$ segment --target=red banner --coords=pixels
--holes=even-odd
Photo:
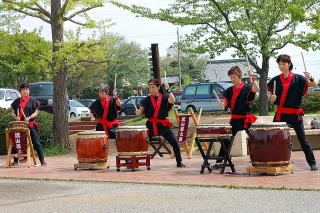
[[[188,128],[189,120],[190,115],[187,115],[183,116],[179,116],[179,122],[178,137],[177,137],[179,145],[180,144],[185,144],[186,142]]]
[[[25,132],[9,132],[10,138],[13,144],[14,149],[17,154],[27,154],[27,151],[25,143]],[[28,159],[25,157],[20,157],[19,160],[22,161]]]

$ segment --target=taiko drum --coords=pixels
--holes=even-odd
[[[230,125],[228,124],[199,124],[197,128],[197,134],[203,135],[205,134],[212,135],[232,135],[232,129]]]
[[[147,140],[148,136],[147,129],[145,126],[122,126],[117,129],[116,136],[116,144],[117,150],[119,155],[144,155],[148,154],[148,147]]]
[[[105,132],[103,131],[85,131],[87,132],[82,132],[78,133],[78,136],[76,140],[76,147],[77,155],[79,163],[100,163],[107,162],[109,148],[108,141],[108,137],[107,137]]]
[[[291,155],[292,145],[290,136],[289,129],[285,124],[261,124],[257,125],[252,125],[249,135],[248,143],[248,147],[250,155],[251,162],[253,166],[285,166],[289,164],[290,159]]]

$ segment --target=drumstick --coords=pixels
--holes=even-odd
[[[274,80],[273,89],[273,95],[275,95],[276,89],[276,80]]]
[[[114,86],[114,90],[116,90],[116,85],[117,73],[115,73]]]
[[[221,101],[218,96],[215,90],[213,90],[213,92],[216,98],[220,105]]]
[[[24,120],[26,120],[26,117],[24,112],[21,108],[22,115],[23,113]]]
[[[136,112],[138,110],[136,105],[133,101],[133,104],[135,108]]]
[[[17,108],[17,116],[15,117],[19,117],[19,108]]]
[[[301,52],[302,60],[303,60],[304,68],[305,72],[307,72],[306,66],[304,58],[303,52]]]

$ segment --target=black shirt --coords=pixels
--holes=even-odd
[[[307,80],[304,76],[297,74],[293,74],[293,76],[287,93],[286,98],[282,107],[299,109],[301,107],[302,97],[306,95],[307,89],[308,88],[307,84]],[[269,82],[268,81],[267,87],[270,92],[273,92],[273,89],[274,81],[276,81],[276,95],[277,97],[275,102],[273,103],[278,106],[279,106],[282,93],[283,89],[283,86],[280,77],[280,75],[273,77]],[[282,113],[281,116],[280,121],[283,122],[294,122],[298,120],[298,116],[295,114],[288,114]]]
[[[34,98],[30,96],[30,97],[23,111],[26,117],[28,117],[32,115],[40,106],[40,102],[35,99]],[[20,100],[22,97],[15,99],[11,105],[11,106],[14,111],[16,115],[18,116],[20,115],[17,115],[17,111],[18,107],[20,112],[21,109],[20,104]],[[35,119],[30,119],[30,121],[33,121]],[[24,120],[24,118],[21,119]]]
[[[107,119],[109,121],[114,121],[117,117],[117,109],[119,109],[119,108],[116,104],[116,100],[112,97],[110,95],[110,100],[109,105]],[[99,98],[97,100],[93,102],[91,106],[89,108],[92,113],[93,113],[94,117],[99,118],[103,118],[103,116],[104,110]]]

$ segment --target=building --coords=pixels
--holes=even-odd
[[[246,59],[236,59],[216,60],[210,59],[210,61],[209,59],[205,68],[204,76],[205,80],[209,81],[210,82],[230,82],[230,78],[228,77],[227,73],[230,68],[234,66],[239,66],[240,68],[243,72],[243,80],[247,80],[248,78],[248,74],[247,72],[249,68],[253,70],[254,70],[252,66],[251,65],[248,69],[248,65]],[[255,73],[255,77],[257,77]]]

